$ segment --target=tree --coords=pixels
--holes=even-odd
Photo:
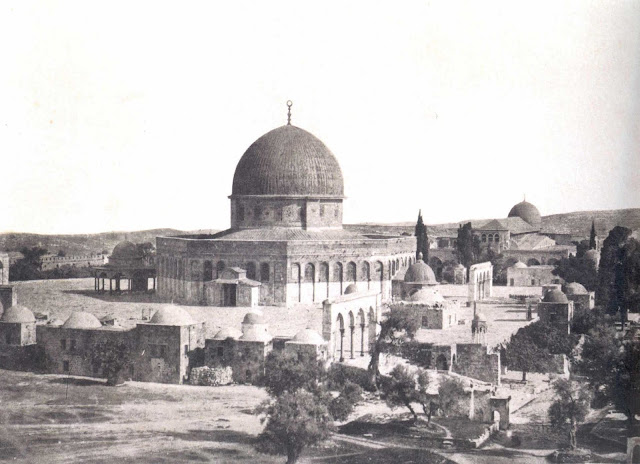
[[[626,322],[628,311],[638,312],[640,309],[640,242],[633,238],[628,238],[618,252],[618,258],[614,267],[614,285],[616,298],[620,312],[622,323]]]
[[[448,377],[440,382],[438,390],[438,404],[440,408],[445,416],[457,415],[461,412],[460,410],[462,401],[466,395],[464,389],[464,384],[458,378],[452,377]]]
[[[640,415],[640,345],[632,340],[628,340],[623,343],[623,348],[618,362],[610,381],[609,391],[612,392],[610,396],[616,408],[622,412],[627,416],[629,430],[632,430],[636,420],[636,416]]]
[[[57,252],[57,256],[60,257],[65,257],[66,255],[66,254],[65,250],[61,249]]]
[[[95,344],[92,353],[92,364],[101,370],[102,374],[107,380],[107,385],[114,386],[123,383],[122,373],[131,363],[129,347],[124,343],[119,342],[112,340],[107,340]]]
[[[368,368],[373,383],[379,387],[380,383],[379,360],[382,353],[391,349],[399,349],[404,342],[413,339],[420,326],[420,322],[413,311],[406,308],[398,307],[388,312],[380,323],[380,330],[378,336],[372,346],[370,362]]]
[[[621,348],[621,342],[615,327],[608,325],[597,325],[590,330],[585,337],[580,354],[580,359],[576,364],[577,371],[586,376],[597,397],[612,398],[612,388],[615,383],[615,372],[621,358],[620,352]]]
[[[584,253],[581,257],[575,257],[571,255],[567,258],[562,258],[556,267],[552,270],[553,275],[559,276],[567,282],[576,282],[582,284],[587,290],[592,291],[596,288],[598,281],[597,271],[592,261],[584,257]]]
[[[468,269],[473,263],[474,259],[473,255],[474,245],[471,222],[459,226],[456,244],[456,252],[458,261]]]
[[[261,421],[266,422],[266,426],[258,438],[257,449],[268,454],[286,454],[288,464],[296,463],[304,448],[317,443],[328,438],[333,428],[333,420],[325,404],[318,402],[316,396],[301,389],[294,392],[285,392],[273,401],[263,404],[258,411],[266,416]]]
[[[146,242],[142,243],[135,244],[139,253],[142,257],[145,262],[149,264],[152,260],[155,255],[155,249],[154,245],[150,242]]]
[[[601,251],[598,273],[598,284],[596,290],[596,297],[597,303],[609,312],[613,314],[617,313],[622,303],[619,299],[619,294],[616,288],[616,279],[615,268],[620,256],[620,250],[631,233],[630,229],[616,225],[609,233],[603,244]]]
[[[591,398],[589,390],[582,384],[574,381],[563,379],[557,379],[553,386],[555,395],[555,399],[549,409],[549,417],[552,425],[557,428],[568,432],[570,449],[577,450],[577,433],[578,425],[585,420],[587,413],[588,415]]]
[[[437,402],[434,401],[433,395],[428,393],[428,389],[430,385],[430,379],[428,371],[423,369],[419,369],[417,377],[417,395],[416,400],[422,406],[423,412],[427,417],[427,423],[430,424],[431,418],[437,407]]]
[[[589,249],[596,249],[597,244],[596,243],[596,236],[597,238],[595,227],[595,220],[593,220],[591,229],[590,233],[589,244]]]
[[[328,409],[332,417],[336,420],[342,421],[346,420],[353,410],[354,409],[354,405],[362,401],[362,397],[363,389],[358,385],[350,381],[346,381],[341,387],[339,395],[335,398],[331,398],[328,404]]]
[[[320,382],[325,380],[327,374],[322,360],[307,356],[299,357],[291,353],[279,350],[273,350],[268,355],[265,362],[265,371],[264,382],[267,392],[273,396],[281,396],[285,391],[294,392],[302,388],[310,392],[316,391]]]
[[[10,267],[10,279],[13,281],[32,280],[42,278],[41,263],[42,256],[48,254],[48,249],[36,246],[31,248],[25,247],[21,248],[20,251],[23,255],[22,259],[18,260],[12,265]]]
[[[417,400],[417,395],[415,375],[410,369],[401,364],[395,366],[391,372],[389,377],[382,382],[382,388],[383,398],[388,406],[392,408],[403,406],[407,408],[413,416],[415,422],[418,420],[417,413],[411,404]]]
[[[420,209],[416,226],[415,227],[415,235],[417,239],[416,259],[420,259],[420,254],[422,254],[422,258],[424,262],[428,262],[429,256],[429,242],[427,232],[427,228],[423,221]]]

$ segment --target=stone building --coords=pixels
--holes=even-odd
[[[242,332],[228,328],[221,329],[212,339],[206,340],[205,353],[205,365],[209,367],[231,367],[233,380],[238,383],[259,383],[264,375],[266,357],[273,348],[272,337],[268,331],[268,327],[260,311],[251,311],[245,315],[242,324]]]
[[[323,309],[322,336],[328,343],[327,347],[329,360],[343,362],[346,358],[353,359],[357,356],[363,356],[370,352],[370,348],[379,332],[379,323],[382,317],[382,307],[381,294],[374,290],[368,290],[358,291],[356,286],[352,285],[346,289],[345,294],[328,299],[323,302]]]
[[[5,252],[0,252],[0,285],[8,285],[9,283],[10,257],[9,254]]]
[[[105,291],[105,280],[109,279],[109,292],[133,291],[149,291],[149,281],[152,280],[152,289],[155,290],[156,286],[156,267],[147,262],[136,245],[128,241],[123,241],[115,246],[107,264],[96,268],[94,278],[94,289],[97,291]]]
[[[295,353],[299,357],[304,357],[315,358],[324,360],[328,360],[328,343],[320,334],[308,328],[299,332],[290,340],[285,342],[285,352]]]
[[[473,264],[469,269],[468,290],[468,302],[480,301],[492,297],[493,273],[493,265],[489,262]]]
[[[537,307],[538,317],[542,322],[557,326],[570,333],[570,324],[573,318],[574,306],[574,302],[569,300],[565,294],[560,289],[553,289],[546,292]]]
[[[93,314],[79,311],[73,312],[62,325],[38,325],[36,329],[37,342],[46,356],[46,370],[52,373],[96,377],[101,377],[100,367],[93,362],[93,354],[96,344],[109,342],[125,345],[130,353],[131,362],[124,377],[138,381],[182,384],[190,368],[190,356],[198,349],[204,347],[204,323],[194,322],[191,317],[184,309],[171,305],[167,305],[156,312],[148,323],[140,323],[130,330],[117,326],[103,326]]]
[[[3,310],[1,302],[0,304],[0,311],[3,311],[0,320],[0,368],[24,370],[36,366],[39,360],[36,344],[36,320],[34,314],[28,309],[22,306],[15,305]]]
[[[518,261],[512,266],[507,269],[507,282],[508,286],[514,286],[518,287],[529,286],[542,286],[552,284],[560,284],[562,279],[559,277],[552,274],[556,266],[548,265],[536,265],[528,266],[520,261]]]
[[[359,290],[380,292],[385,301],[391,297],[391,279],[397,271],[413,263],[416,239],[410,236],[362,235],[343,228],[342,219],[344,192],[343,176],[337,160],[328,148],[312,134],[292,125],[285,125],[271,131],[257,139],[242,156],[236,168],[230,199],[230,229],[216,234],[157,238],[158,293],[165,299],[191,304],[232,305],[232,300],[219,300],[208,291],[213,281],[220,278],[224,269],[231,267],[245,269],[247,279],[260,282],[258,304],[283,306],[299,303],[316,303],[342,295],[349,284],[356,284]]]
[[[564,290],[568,299],[574,303],[574,309],[592,310],[595,306],[595,292],[590,292],[581,284],[574,282],[566,285]]]

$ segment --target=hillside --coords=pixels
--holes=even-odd
[[[582,211],[542,216],[542,228],[543,232],[567,233],[573,235],[588,237],[592,222],[594,219],[598,236],[604,239],[610,230],[617,225],[627,227],[633,230],[640,229],[640,208],[631,209]],[[346,228],[364,233],[386,233],[390,234],[413,233],[415,222],[407,222],[405,223],[381,224],[370,223],[354,224],[345,225]],[[471,222],[476,226],[481,226],[492,219],[467,219],[455,223],[427,224],[428,233],[433,235],[450,234],[461,224]]]
[[[111,252],[116,244],[122,241],[127,240],[137,243],[148,242],[155,244],[155,237],[160,236],[182,235],[196,233],[215,233],[211,230],[185,231],[167,228],[140,231],[124,232],[111,232],[91,234],[48,235],[25,233],[16,233],[10,232],[0,234],[0,250],[7,251],[17,251],[24,247],[32,247],[37,246],[45,248],[51,253],[56,253],[60,250],[64,250],[67,255],[98,253],[102,251]]]

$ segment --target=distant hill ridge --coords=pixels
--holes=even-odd
[[[47,249],[51,254],[63,249],[67,256],[91,254],[105,251],[110,254],[116,244],[125,240],[137,243],[150,242],[154,244],[157,236],[163,236],[214,233],[218,230],[206,229],[191,231],[185,231],[168,228],[161,228],[140,231],[116,232],[110,232],[91,234],[71,234],[53,235],[9,232],[0,234],[0,250],[7,251],[17,251],[24,247],[33,247],[37,246]]]
[[[589,236],[592,221],[595,221],[596,231],[599,237],[604,239],[612,228],[618,225],[634,230],[640,229],[640,208],[633,208],[629,209],[581,211],[542,216],[542,232],[548,232],[563,233],[580,236]],[[365,223],[344,225],[346,228],[363,232],[398,233],[406,232],[413,233],[415,222],[390,223],[389,224],[377,223]],[[489,219],[480,219],[462,220],[458,222],[439,224],[427,224],[428,232],[436,234],[458,228],[460,224],[471,222],[477,227],[482,226],[495,218]]]

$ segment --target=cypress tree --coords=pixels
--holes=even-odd
[[[419,258],[420,253],[422,253],[424,262],[428,262],[429,244],[426,226],[423,221],[420,209],[419,211],[418,219],[415,228],[415,235],[417,239],[416,260]]]
[[[590,234],[589,245],[589,249],[596,249],[596,237],[595,222],[593,219]]]

